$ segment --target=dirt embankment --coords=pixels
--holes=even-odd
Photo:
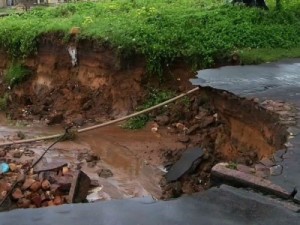
[[[144,59],[139,56],[124,57],[118,53],[117,49],[91,41],[81,41],[75,44],[76,50],[76,65],[72,66],[72,57],[69,53],[69,47],[75,45],[66,45],[60,40],[51,36],[42,38],[39,44],[37,55],[24,59],[21,63],[31,71],[32,75],[26,82],[19,86],[14,87],[12,91],[8,91],[7,87],[2,80],[0,89],[2,95],[6,92],[10,93],[9,112],[11,119],[28,119],[49,120],[49,123],[74,122],[81,125],[87,120],[104,120],[110,118],[121,116],[133,111],[136,107],[144,98],[146,87],[151,86],[146,72],[146,67]],[[166,77],[170,86],[177,87],[172,89],[177,90],[183,82],[180,82],[181,78],[193,75],[186,66],[180,65],[175,68],[167,68]],[[5,71],[9,66],[11,62],[7,54],[2,51],[0,54],[0,73],[2,78]],[[152,77],[151,83],[160,83]]]

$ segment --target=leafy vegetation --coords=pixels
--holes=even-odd
[[[175,96],[175,93],[170,91],[160,90],[156,89],[152,89],[149,93],[148,99],[145,102],[145,103],[138,107],[137,110],[140,111],[146,109],[147,109],[160,103],[170,99]],[[151,118],[148,114],[143,114],[138,116],[137,116],[130,119],[125,122],[122,126],[123,128],[128,129],[140,129],[144,127]]]
[[[28,70],[20,64],[18,63],[13,63],[9,68],[5,74],[4,77],[5,82],[9,85],[12,86],[16,85],[20,83],[25,80],[30,73],[30,71]]]
[[[138,0],[131,1],[123,0],[103,0],[98,2],[85,2],[65,4],[57,7],[37,8],[23,15],[11,15],[0,20],[0,46],[9,51],[13,57],[23,57],[37,51],[37,42],[41,36],[49,33],[58,32],[65,36],[64,40],[68,40],[69,32],[72,27],[80,27],[79,39],[94,39],[109,43],[121,52],[136,52],[145,56],[149,72],[161,74],[163,67],[172,62],[174,58],[183,58],[198,68],[210,67],[216,58],[222,58],[234,51],[242,49],[270,49],[274,48],[289,49],[300,47],[300,2],[295,0],[282,1],[282,10],[275,10],[276,0],[268,0],[270,11],[245,7],[239,5],[235,6],[227,3],[223,0]]]

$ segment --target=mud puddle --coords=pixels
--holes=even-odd
[[[88,175],[96,187],[91,195],[86,198],[90,201],[150,196],[158,199],[161,195],[161,190],[159,183],[164,173],[162,163],[161,155],[159,150],[164,146],[181,147],[180,143],[175,143],[173,138],[170,136],[152,133],[149,127],[137,132],[125,130],[116,125],[85,133],[79,134],[75,140],[60,142],[55,145],[43,158],[42,163],[61,162],[68,162],[68,167],[74,169],[80,169]],[[20,132],[24,137],[29,138],[57,133],[62,133],[62,129],[58,127],[53,127],[45,126],[40,123],[35,123],[19,126],[10,122],[1,115],[0,138],[3,142],[10,140],[18,140]],[[16,148],[25,148],[35,153],[34,159],[40,156],[45,149],[54,142],[51,141],[47,142],[39,142],[16,146]],[[30,157],[22,156],[21,161],[34,160]],[[99,157],[95,160],[90,158],[90,155],[95,153]]]

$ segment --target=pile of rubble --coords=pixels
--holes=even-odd
[[[31,168],[33,161],[32,159],[24,160],[18,160],[23,154],[27,154],[30,150],[26,149],[21,150],[9,151],[4,149],[0,151],[1,156],[0,161],[0,202],[6,198],[6,203],[9,202],[9,204],[2,204],[6,206],[0,207],[0,210],[7,210],[15,208],[32,208],[45,207],[59,205],[66,203],[70,203],[83,202],[86,198],[91,182],[90,178],[80,170],[70,169],[67,163],[58,162],[46,163],[40,162],[33,168]],[[31,159],[35,153],[31,151]]]

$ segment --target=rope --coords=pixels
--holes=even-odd
[[[149,108],[132,114],[118,119],[113,120],[100,124],[80,129],[77,130],[77,133],[81,133],[103,127],[116,123],[123,121],[142,114],[152,111],[165,105],[177,100],[194,92],[199,90],[199,87],[195,87],[197,88],[192,89],[185,93],[183,93],[173,98],[163,102],[159,104]],[[57,134],[53,135],[41,137],[29,139],[15,141],[3,143],[0,144],[0,147],[7,146],[15,144],[20,144],[34,142],[38,141],[54,139],[54,138],[58,138],[64,135],[65,134]]]
[[[72,127],[70,127],[66,129],[64,134],[62,135],[60,135],[60,137],[48,147],[38,159],[24,172],[24,176],[25,175],[33,168],[37,165],[48,151],[57,143],[65,138],[69,133],[69,129]],[[5,201],[8,197],[10,195],[11,195],[16,186],[22,180],[18,180],[14,182],[10,190],[6,193],[5,197],[1,200],[0,204],[0,208],[2,206]]]

